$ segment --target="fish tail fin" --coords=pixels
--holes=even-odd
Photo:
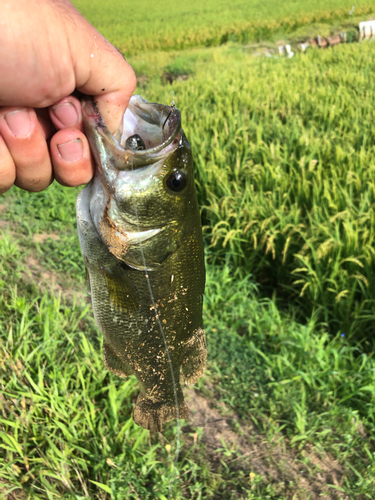
[[[177,391],[178,413],[176,410],[175,401],[173,397],[164,397],[156,398],[149,394],[141,392],[139,395],[134,411],[133,418],[135,423],[152,432],[163,432],[163,424],[178,417],[179,419],[187,417],[189,413],[188,408],[184,400],[182,389],[179,383],[177,383]]]
[[[144,399],[140,400],[138,398],[133,417],[135,423],[140,426],[153,432],[163,432],[163,424],[175,418],[176,418],[176,409],[174,405],[173,406],[163,403],[158,404],[149,399]],[[189,413],[186,403],[183,401],[179,407],[179,418],[186,418]]]

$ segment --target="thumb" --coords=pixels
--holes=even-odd
[[[75,69],[76,89],[83,93],[94,96],[106,124],[111,133],[116,132],[136,86],[136,77],[133,69],[120,52],[101,35],[70,3],[69,5],[75,12],[75,16],[70,15],[66,17],[67,28],[71,34],[69,38],[71,55]]]

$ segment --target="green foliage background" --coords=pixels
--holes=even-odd
[[[109,0],[104,3],[100,0],[74,0],[74,4],[97,29],[122,51],[126,57],[146,51],[182,49],[199,46],[214,46],[233,40],[242,43],[271,37],[275,34],[292,32],[300,27],[314,23],[330,23],[347,17],[352,6],[352,0],[307,0],[301,1],[289,0],[250,1],[236,0],[230,3],[224,0],[208,0],[204,2],[200,0],[190,0],[184,3],[167,0],[156,1],[140,0],[136,2]],[[373,2],[366,0],[358,0],[355,5],[355,16],[373,13]]]

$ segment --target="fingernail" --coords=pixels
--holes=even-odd
[[[80,138],[58,145],[57,146],[60,154],[63,160],[70,162],[76,161],[82,158],[83,152],[82,142]]]
[[[52,111],[58,120],[65,126],[71,126],[77,123],[78,119],[78,115],[75,107],[72,103],[68,102],[52,108]]]
[[[6,122],[10,130],[15,137],[25,137],[30,133],[31,129],[31,124],[29,112],[25,107],[23,109],[10,112],[4,116]]]

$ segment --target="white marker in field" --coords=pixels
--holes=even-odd
[[[287,54],[289,58],[293,57],[294,53],[294,52],[291,51],[291,46],[288,44],[285,46]]]
[[[360,38],[361,40],[368,39],[375,36],[375,21],[367,21],[363,22],[360,22],[359,24]]]

